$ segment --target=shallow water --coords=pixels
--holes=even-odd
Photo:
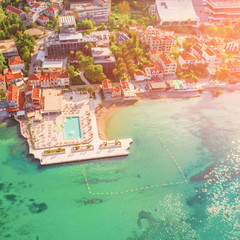
[[[193,239],[240,239],[240,202],[239,198],[240,160],[240,92],[226,92],[222,94],[204,93],[200,98],[188,99],[170,99],[142,101],[132,106],[126,107],[112,116],[107,122],[107,135],[110,139],[133,137],[129,156],[125,158],[88,162],[69,165],[50,167],[42,167],[27,154],[27,146],[24,139],[19,138],[17,124],[11,120],[0,124],[0,239],[12,239],[25,240],[29,239],[48,240],[56,239],[61,240],[69,240],[84,239],[90,240],[105,239],[126,240]],[[89,195],[83,174],[84,168],[92,193],[99,193],[118,192],[152,186],[153,188],[135,191],[117,195]],[[185,176],[188,183],[182,183]]]

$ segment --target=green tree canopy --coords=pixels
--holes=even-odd
[[[128,2],[124,0],[124,1],[118,4],[119,10],[120,13],[123,14],[127,14],[129,12],[130,8],[130,7]]]
[[[90,65],[86,67],[85,72],[85,76],[90,82],[97,83],[101,83],[105,78],[106,80],[106,77],[104,73],[103,74],[103,69],[102,65]]]
[[[82,30],[93,29],[94,25],[92,21],[88,19],[84,19],[86,20],[82,20],[81,22],[77,23],[77,28],[78,30]]]
[[[6,62],[5,58],[1,52],[0,54],[0,72],[2,73],[4,69],[5,68],[6,68],[5,62]]]
[[[223,67],[218,69],[216,72],[216,78],[221,81],[226,81],[226,82],[228,81],[230,76],[230,72],[229,69],[223,66]]]
[[[186,51],[190,51],[193,46],[193,44],[192,43],[185,40],[183,42],[183,47],[185,50]]]
[[[74,66],[70,65],[70,67],[69,65],[67,71],[68,69],[68,73],[71,79],[74,79],[72,78],[76,77],[75,69]]]

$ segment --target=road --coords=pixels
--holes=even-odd
[[[40,48],[43,47],[44,43],[44,39],[46,39],[50,36],[51,36],[54,31],[49,30],[45,30],[46,32],[46,34],[38,39],[36,41],[36,45],[34,51],[33,55],[32,53],[32,58],[31,63],[29,67],[29,74],[35,73],[34,72],[34,65],[37,54]]]

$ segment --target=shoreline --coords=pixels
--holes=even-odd
[[[201,93],[203,92],[226,91],[233,91],[240,90],[240,86],[236,87],[236,86],[232,88],[220,87],[216,87],[212,88],[212,87],[193,92],[179,92],[171,92],[161,91],[151,92],[137,93],[138,100],[133,101],[115,100],[104,100],[103,103],[103,107],[99,108],[99,107],[95,110],[95,114],[97,123],[98,131],[99,138],[102,140],[109,140],[106,135],[106,123],[109,117],[110,117],[115,113],[120,110],[124,107],[132,105],[137,102],[143,100],[153,100],[169,98],[181,98],[183,99],[199,97],[203,94]]]
[[[104,101],[103,102],[103,107],[99,108],[98,107],[95,111],[95,114],[97,122],[98,132],[99,138],[102,140],[108,140],[106,134],[106,122],[109,117],[124,107],[127,106],[134,104],[137,101],[127,101],[121,100],[117,102],[114,100],[106,100]]]

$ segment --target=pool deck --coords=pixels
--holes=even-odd
[[[110,158],[113,158],[127,156],[129,153],[130,144],[134,141],[130,138],[126,139],[119,139],[121,145],[117,146],[114,145],[115,140],[105,141],[100,139],[98,133],[96,118],[95,113],[95,109],[100,102],[97,100],[89,99],[88,102],[90,116],[88,117],[91,118],[92,134],[93,135],[90,144],[94,146],[94,149],[85,149],[77,152],[72,150],[73,147],[77,145],[83,145],[81,144],[71,143],[67,145],[61,146],[55,146],[57,145],[51,147],[55,149],[61,147],[65,149],[65,153],[58,153],[46,155],[45,156],[44,151],[48,150],[50,147],[41,148],[36,148],[31,138],[31,134],[30,134],[27,122],[20,122],[20,129],[22,136],[26,138],[29,145],[29,153],[34,155],[35,158],[40,160],[40,165],[46,165],[63,164],[82,161]],[[102,147],[104,142],[108,143],[106,147]]]
[[[43,151],[41,150],[35,150],[31,149],[30,153],[34,154],[35,158],[40,159],[41,166],[42,165],[48,165],[61,164],[75,162],[81,161],[92,160],[110,158],[127,156],[129,154],[128,150],[132,141],[132,139],[125,139],[121,140],[118,140],[122,143],[122,147],[111,148],[107,148],[103,149],[99,148],[99,144],[98,147],[94,145],[95,149],[90,151],[86,150],[81,152],[72,152],[72,146],[66,147],[64,147],[66,152],[63,154],[59,154],[48,156],[43,156]]]

